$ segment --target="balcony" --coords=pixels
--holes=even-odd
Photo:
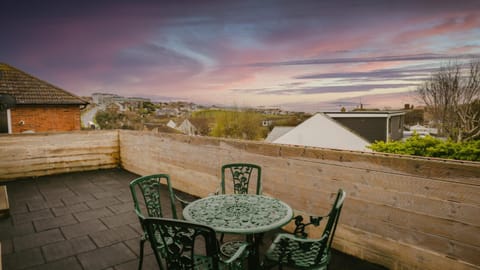
[[[127,189],[128,182],[139,175],[161,172],[170,173],[176,190],[202,198],[217,187],[221,164],[237,161],[257,163],[263,166],[264,193],[287,202],[298,212],[311,213],[323,213],[327,211],[331,197],[340,186],[348,192],[334,243],[335,253],[331,269],[381,269],[380,265],[389,269],[478,269],[480,262],[480,220],[478,216],[480,205],[480,163],[378,154],[275,145],[266,143],[121,130],[117,131],[93,131],[62,133],[6,135],[0,136],[0,180],[7,184],[11,207],[11,218],[0,220],[0,236],[4,269],[135,269],[138,250],[138,221],[133,214],[131,199]],[[145,269],[155,261],[149,256]]]

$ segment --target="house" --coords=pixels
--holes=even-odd
[[[265,139],[266,142],[272,142],[274,141],[285,134],[296,127],[292,126],[275,126],[270,132],[266,138]]]
[[[367,146],[371,144],[365,139],[341,124],[331,118],[325,114],[321,113],[318,113],[297,126],[272,141],[272,143],[294,145],[311,146],[324,148],[370,152],[372,151]]]
[[[265,119],[267,120],[262,120],[262,126],[265,127],[271,126],[273,124],[273,120],[269,119]]]
[[[183,133],[187,135],[196,135],[197,133],[197,128],[187,119],[185,119],[177,128],[177,130],[179,130]]]
[[[176,123],[172,120],[169,120],[167,124],[166,125],[167,127],[172,128],[176,128],[177,127]]]
[[[0,94],[6,96],[12,96],[15,100],[15,106],[5,110],[0,110],[0,133],[44,132],[57,131],[64,131],[81,130],[80,111],[89,103],[84,100],[60,88],[26,73],[16,68],[6,64],[0,63]]]
[[[416,132],[420,134],[430,135],[437,135],[438,133],[438,129],[436,128],[432,128],[421,125],[417,123],[417,124],[410,127],[409,130],[413,132]]]
[[[355,111],[353,112],[325,112],[325,114],[358,134],[372,143],[376,141],[382,141],[401,140],[403,136],[403,132],[405,117],[405,112],[401,111]]]

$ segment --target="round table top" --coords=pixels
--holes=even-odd
[[[247,234],[260,233],[276,229],[288,223],[293,217],[293,209],[285,203],[277,199],[261,195],[245,194],[231,194],[227,195],[216,195],[203,198],[195,201],[186,206],[182,213],[185,220],[210,226],[218,232],[225,233]]]

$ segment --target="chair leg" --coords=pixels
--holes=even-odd
[[[224,239],[224,233],[221,233],[220,239],[220,243],[223,243]]]
[[[141,239],[140,242],[140,248],[139,263],[138,270],[141,270],[142,268],[143,261],[144,249],[144,245],[146,240],[145,239]]]

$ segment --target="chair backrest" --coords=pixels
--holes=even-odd
[[[328,219],[327,223],[325,227],[321,238],[324,243],[321,247],[318,254],[316,260],[318,264],[321,260],[323,255],[327,252],[329,252],[334,236],[340,215],[346,195],[345,191],[339,188],[336,198],[330,211],[328,215]]]
[[[175,206],[175,202],[173,190],[171,186],[170,179],[169,175],[165,174],[155,174],[138,178],[130,182],[130,189],[134,203],[135,210],[139,218],[148,217],[164,217],[164,212],[162,208],[161,198],[161,194],[160,190],[163,188],[162,185],[166,185],[168,192],[171,210],[171,217],[177,220],[177,215]],[[142,195],[146,210],[146,213],[142,213],[140,205],[137,194],[138,190]]]
[[[219,248],[214,229],[210,227],[181,220],[177,220],[161,218],[145,218],[144,222],[153,250],[158,263],[161,264],[161,256],[159,253],[159,247],[164,246],[166,250],[166,256],[164,256],[168,269],[188,270],[192,269],[208,269],[219,270]],[[199,254],[203,257],[195,256]],[[201,260],[198,258],[204,258]]]
[[[227,179],[232,179],[233,183],[233,194],[247,194],[249,190],[251,176],[256,176],[256,193],[254,194],[260,195],[262,194],[261,175],[261,167],[257,165],[253,164],[243,163],[224,164],[221,169],[221,189],[222,195],[226,193],[225,183]]]

